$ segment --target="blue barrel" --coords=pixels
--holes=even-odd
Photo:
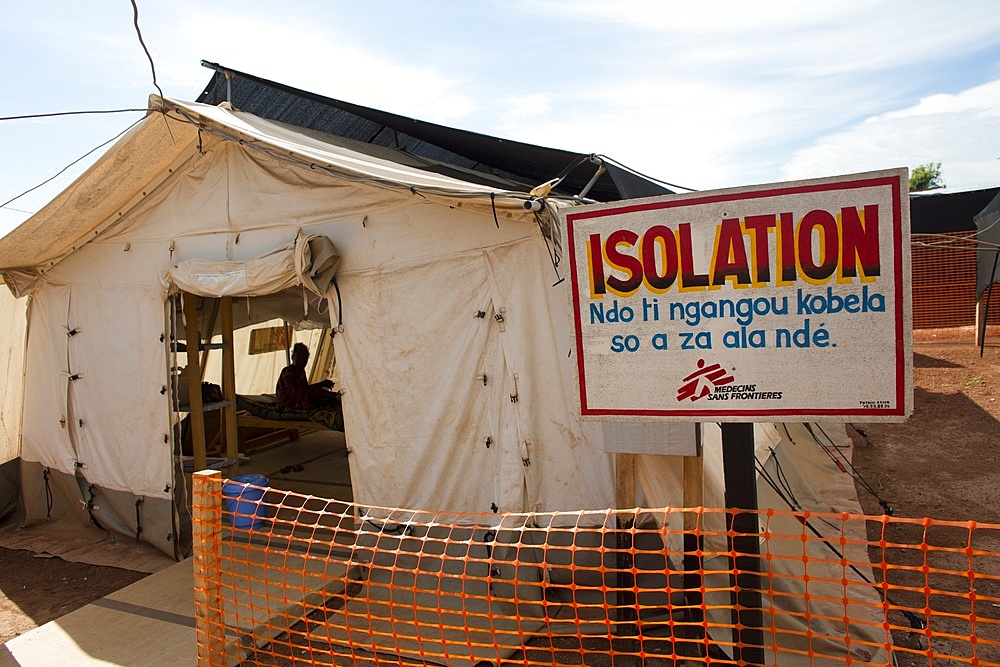
[[[266,509],[266,505],[260,502],[265,492],[265,488],[251,488],[255,487],[266,487],[270,481],[266,476],[259,474],[248,474],[233,478],[222,486],[225,506],[230,515],[230,521],[233,528],[252,529],[259,527],[263,522],[262,518]]]

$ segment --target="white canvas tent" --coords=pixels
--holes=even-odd
[[[552,196],[538,213],[525,210],[529,192],[486,186],[470,173],[468,181],[391,151],[261,118],[232,108],[152,98],[148,115],[53,202],[0,241],[0,272],[11,292],[0,301],[5,327],[0,346],[9,356],[0,444],[5,461],[19,463],[22,524],[67,523],[134,537],[178,559],[188,553],[186,489],[177,458],[176,343],[186,339],[179,291],[202,299],[231,298],[237,327],[275,319],[333,329],[354,500],[363,505],[460,512],[516,512],[606,508],[615,505],[614,459],[604,452],[602,427],[573,417],[571,339],[555,212],[574,201]],[[638,461],[643,502],[658,506],[682,504],[680,463],[667,457],[643,456]],[[237,364],[236,389],[274,385],[274,365]],[[707,450],[705,503],[719,505],[721,447]],[[831,471],[814,466],[813,489],[827,486],[820,478]],[[821,492],[814,510],[832,509]],[[304,256],[323,256],[316,271]],[[196,316],[206,334],[205,308]]]
[[[300,313],[311,295],[312,318],[343,323],[336,344],[355,497],[360,503],[470,511],[606,507],[613,503],[612,471],[597,426],[578,423],[570,414],[569,338],[549,233],[550,214],[534,215],[521,206],[527,195],[500,191],[405,166],[352,149],[349,141],[309,134],[226,108],[153,99],[151,113],[62,195],[0,242],[0,267],[11,291],[29,300],[20,460],[26,523],[65,514],[147,540],[169,553],[176,553],[174,426],[169,377],[171,332],[184,336],[166,297],[180,286],[205,297],[285,293],[284,309]],[[342,308],[302,287],[293,272],[225,293],[223,277],[254,270],[249,262],[311,235],[331,239],[342,257],[337,272]],[[248,299],[247,322],[273,318],[273,309],[258,315]],[[287,258],[264,272],[295,268]],[[191,268],[189,283],[179,272]]]

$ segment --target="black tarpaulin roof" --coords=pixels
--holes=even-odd
[[[426,122],[322,96],[204,61],[214,74],[197,101],[215,106],[228,100],[233,108],[259,117],[400,151],[428,160],[425,169],[496,187],[526,191],[565,174],[560,184],[553,188],[554,195],[574,196],[584,192],[600,165],[588,155],[513,141]],[[629,198],[669,194],[673,192],[662,184],[623,168],[607,159],[596,158],[607,168],[587,192],[586,197],[598,201],[615,201]]]
[[[976,230],[974,219],[1000,191],[999,187],[957,192],[951,192],[944,190],[925,193],[910,193],[911,234],[936,234]]]

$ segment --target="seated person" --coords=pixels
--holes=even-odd
[[[276,385],[276,407],[283,412],[306,411],[340,407],[340,395],[330,390],[334,383],[328,379],[309,385],[305,370],[310,354],[307,346],[302,343],[296,343],[293,347],[291,357],[293,363],[282,370]]]

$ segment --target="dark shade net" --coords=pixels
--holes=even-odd
[[[949,233],[961,231],[971,231],[976,229],[974,218],[1000,192],[1000,188],[990,188],[980,190],[952,193],[943,192],[930,194],[910,194],[911,234],[930,234]]]
[[[417,120],[321,96],[210,63],[202,64],[216,71],[197,101],[213,105],[229,100],[234,108],[262,118],[395,150],[432,161],[420,168],[493,187],[527,191],[560,175],[569,168],[569,172],[552,193],[567,196],[579,195],[593,178],[598,166],[589,160],[587,155],[512,141]],[[606,165],[608,169],[593,185],[585,197],[598,201],[615,201],[627,198],[672,194],[671,190],[658,183],[613,165]]]

